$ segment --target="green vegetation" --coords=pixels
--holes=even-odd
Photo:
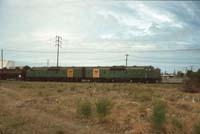
[[[199,102],[200,94],[192,94],[183,92],[179,90],[183,85],[181,84],[153,84],[131,83],[78,83],[56,82],[33,82],[11,81],[1,81],[0,98],[0,125],[0,134],[20,134],[24,133],[33,134],[41,134],[45,133],[52,134],[77,133],[82,134],[88,133],[97,134],[122,134],[141,133],[146,134],[159,132],[157,133],[193,134],[195,130],[198,134],[198,122],[200,118],[199,110],[200,108]]]
[[[188,92],[200,92],[200,68],[197,72],[189,71],[187,73],[187,78],[185,78],[183,91]]]
[[[98,100],[98,102],[96,104],[96,111],[100,119],[104,118],[105,117],[110,114],[111,107],[111,103],[110,100],[109,100],[105,98]]]
[[[200,134],[200,121],[198,122],[197,123],[194,127],[194,134]]]
[[[58,134],[64,134],[66,133],[62,130],[59,130],[55,133]]]
[[[62,89],[58,89],[57,92],[60,93],[61,93],[65,91]]]
[[[184,129],[183,123],[179,120],[175,118],[173,118],[171,122],[174,128],[181,134],[183,133],[183,127]]]
[[[91,116],[92,112],[92,106],[90,102],[88,101],[82,101],[84,102],[80,102],[78,105],[77,111],[82,117],[89,118],[87,117]]]
[[[161,101],[162,100],[157,100],[154,105],[153,110],[153,128],[158,131],[162,130],[164,126],[164,124],[166,120],[166,106],[165,102]]]
[[[99,118],[102,119],[108,115],[110,114],[111,106],[111,104],[110,100],[109,100],[105,98],[98,100],[98,102],[96,104],[96,111]],[[92,105],[88,100],[84,101],[79,100],[78,103],[77,111],[82,117],[89,118],[87,117],[91,116],[92,112]]]
[[[147,91],[142,92],[140,91],[135,92],[133,98],[133,100],[141,102],[147,102],[148,100],[148,102],[152,100],[152,96],[153,92],[147,90]]]

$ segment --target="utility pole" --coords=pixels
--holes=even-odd
[[[174,72],[173,73],[175,77],[176,74],[176,69],[174,67]]]
[[[1,67],[3,70],[3,48],[1,51]]]
[[[195,66],[190,66],[192,73],[193,71],[193,67]]]
[[[61,37],[57,35],[56,37],[56,41],[57,51],[57,68],[59,65],[59,51],[61,50],[59,50],[61,46],[62,42],[62,37]]]
[[[47,67],[49,67],[49,59],[47,59]]]
[[[185,71],[185,74],[187,74],[188,68],[186,67],[184,67]]]
[[[126,54],[125,57],[126,55],[126,68],[128,64],[127,65],[128,60],[128,56],[130,55]]]

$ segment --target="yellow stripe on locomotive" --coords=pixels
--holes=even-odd
[[[73,68],[68,68],[67,71],[67,77],[69,78],[73,78],[74,72]]]
[[[100,76],[100,72],[99,68],[93,68],[93,78],[99,78]]]

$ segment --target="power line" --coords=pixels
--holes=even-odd
[[[200,51],[200,48],[195,48],[197,49],[169,49],[163,50],[165,49],[157,50],[136,50],[132,51],[130,50],[127,52],[135,52],[139,53],[150,52],[157,52],[155,53],[164,52],[186,52],[190,51],[192,52],[196,51]],[[64,51],[62,52],[58,52],[61,53],[125,53],[128,51]],[[26,53],[56,53],[52,51],[33,51],[17,50],[12,50],[8,49],[3,51],[9,52],[13,52]],[[60,42],[61,44],[61,37],[59,40],[59,44]],[[58,45],[57,43],[57,46],[59,46],[58,49],[60,46],[60,44]]]
[[[150,60],[148,59],[152,60],[150,59],[157,60],[162,60],[177,61],[177,60],[180,61],[191,61],[191,59],[199,59],[200,57],[182,57],[182,56],[178,58],[176,57],[171,57],[167,56],[163,57],[162,55],[162,57],[154,56],[139,56],[133,55],[135,56],[130,56],[131,59],[141,59],[139,60],[143,59],[147,59]]]
[[[168,56],[162,57],[158,57],[157,54],[155,58],[155,56],[140,56],[134,55],[130,57],[132,61],[139,60],[143,60],[141,61],[145,60],[159,63],[161,61],[169,62],[173,62],[180,61],[186,63],[192,60],[192,59],[196,60],[200,57],[187,57],[187,59],[184,58],[186,57],[179,57],[179,59],[173,58],[175,57],[171,57],[169,58]],[[91,57],[89,54],[86,58],[84,55],[84,60],[103,60],[105,61],[110,59],[111,60],[119,60],[121,56],[119,54],[117,57],[115,56],[104,58],[103,57],[105,56],[98,55],[97,57],[97,55],[91,59],[87,59],[88,56]],[[80,54],[77,58],[78,59],[74,59],[74,60],[78,60],[83,59],[83,56],[82,58]],[[65,58],[68,59],[72,60],[69,56],[71,55],[69,54],[67,55],[65,55]],[[30,54],[29,58],[30,57],[33,59],[34,58],[30,52],[29,56]],[[53,58],[53,55],[50,56]],[[23,57],[26,58],[27,58],[27,56]],[[53,53],[55,53],[54,51]],[[41,56],[40,58],[42,58]],[[37,58],[38,60],[38,57]],[[45,59],[46,61],[46,58]],[[67,56],[67,58],[66,57]]]
[[[184,56],[183,59],[170,59],[167,57],[159,59],[161,58],[159,57],[143,57],[133,56],[129,58],[130,61],[134,63],[135,62],[158,63],[176,64],[191,64],[189,65],[195,64],[199,64],[200,66],[200,62],[198,62],[198,58],[194,59],[193,58],[185,60],[184,61]],[[70,59],[69,62],[73,62],[82,61],[84,60],[85,62],[90,61],[95,62],[95,61],[97,62],[102,61],[106,63],[106,62],[119,61],[123,62],[125,60],[123,59],[119,56],[111,57],[97,56],[99,57],[84,57],[86,56],[82,57],[80,56],[71,58],[68,56],[66,57],[64,58],[66,59]],[[42,57],[39,59],[37,59],[38,62],[38,60],[42,61],[47,59],[41,59]],[[31,58],[30,61],[32,61]]]

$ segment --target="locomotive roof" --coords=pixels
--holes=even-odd
[[[37,70],[41,70],[45,69],[43,70],[50,69],[56,69],[54,70],[58,69],[62,69],[61,70],[69,68],[81,68],[85,67],[86,68],[107,68],[116,69],[120,68],[120,69],[124,68],[125,70],[125,68],[134,69],[152,69],[155,67],[151,66],[126,66],[128,67],[124,66],[68,66],[66,67],[32,67],[32,69]]]

